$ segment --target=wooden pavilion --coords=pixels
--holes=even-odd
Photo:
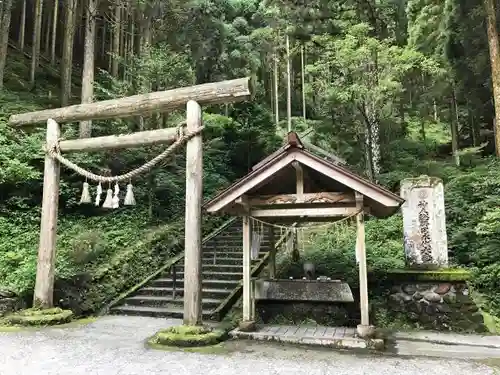
[[[368,336],[373,329],[369,321],[364,220],[364,213],[368,213],[380,218],[390,216],[396,212],[404,200],[386,189],[365,179],[334,162],[323,159],[306,150],[296,133],[290,131],[285,145],[253,167],[252,171],[204,204],[205,211],[215,214],[228,214],[243,217],[243,322],[252,322],[255,318],[255,306],[251,283],[251,238],[250,217],[276,223],[293,223],[327,221],[335,221],[347,216],[356,215],[359,271],[361,323],[358,327],[358,334],[362,337]],[[274,253],[270,258],[270,262],[275,263]],[[274,263],[269,269],[274,270]]]

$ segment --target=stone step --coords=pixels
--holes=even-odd
[[[137,293],[137,295],[163,296],[173,296],[173,287],[145,287],[140,289]],[[234,288],[232,287],[227,289],[221,288],[202,288],[202,298],[225,299]],[[180,287],[175,290],[176,296],[183,297],[184,293],[183,283]]]
[[[211,251],[204,251],[202,255],[202,259],[211,258],[211,259],[220,257],[223,258],[241,258],[242,260],[243,255],[243,251],[215,251],[215,253],[212,249]]]
[[[240,264],[235,264],[231,265],[221,264],[217,262],[216,264],[203,264],[202,267],[203,272],[207,271],[210,272],[233,272],[242,273],[243,269],[243,267],[242,263]]]
[[[125,299],[125,306],[131,306],[129,305],[138,306],[161,307],[171,307],[178,308],[183,306],[184,300],[182,296],[176,296],[175,300],[172,296],[155,296],[140,295],[131,297]],[[222,303],[223,299],[203,298],[202,301],[202,309],[213,310]]]
[[[204,243],[202,247],[226,246],[243,246],[243,240],[242,238],[238,239],[234,238],[227,237],[229,238],[222,238],[210,240]],[[260,246],[267,246],[271,243],[268,238],[264,238],[264,239],[260,241]]]
[[[125,315],[134,316],[144,316],[164,318],[183,318],[183,307],[173,308],[157,307],[143,306],[121,305],[123,306],[114,307],[109,311],[113,314]],[[207,310],[202,310],[202,316],[204,320],[210,319],[211,315],[211,311]]]
[[[235,288],[240,282],[240,280],[232,280],[202,279],[202,288],[217,289],[224,289],[231,290]],[[160,278],[153,281],[149,286],[154,287],[173,287],[173,280],[170,278]],[[176,285],[180,287],[184,285],[184,282],[183,278],[178,278],[176,281]]]
[[[217,255],[215,258],[215,264],[224,265],[242,265],[243,263],[243,255],[241,254],[237,257],[226,257],[225,254],[221,254],[223,255]],[[210,257],[205,257],[202,259],[202,263],[207,265],[210,264],[210,265],[214,264],[214,257],[212,256]],[[261,253],[258,259],[252,261],[255,262],[260,261],[266,254],[267,253]]]
[[[238,272],[242,272],[242,263],[231,264],[227,265],[216,262],[215,264],[211,263],[207,264],[208,263],[202,263],[202,272]],[[184,265],[177,265],[175,269],[177,274],[184,272]],[[167,275],[172,275],[172,271],[169,271],[164,274]]]
[[[243,275],[242,270],[240,271],[242,272],[230,272],[208,271],[203,271],[202,276],[203,280],[241,280]],[[184,271],[180,271],[176,273],[177,280],[185,278],[184,277]]]

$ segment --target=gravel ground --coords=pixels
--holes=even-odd
[[[109,316],[85,326],[61,329],[54,328],[35,331],[0,333],[0,375],[153,375],[157,374],[194,375],[248,375],[252,374],[267,375],[276,374],[299,375],[357,375],[361,374],[378,375],[394,374],[403,375],[440,375],[444,374],[465,375],[496,374],[495,369],[473,362],[428,358],[394,357],[375,355],[358,355],[326,350],[306,349],[262,343],[237,341],[227,344],[228,353],[222,354],[206,354],[175,351],[163,351],[146,349],[143,340],[161,328],[181,323],[176,320],[131,317]]]

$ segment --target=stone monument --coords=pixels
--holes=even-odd
[[[414,268],[432,269],[448,267],[448,254],[444,199],[444,187],[441,179],[423,175],[417,178],[409,178],[401,181],[401,197],[406,200],[402,207],[405,253],[408,265]]]

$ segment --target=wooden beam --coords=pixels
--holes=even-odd
[[[166,143],[171,143],[175,141],[177,134],[177,128],[166,128],[162,129],[132,133],[133,134],[107,136],[68,140],[64,140],[60,141],[59,146],[62,152],[95,151],[110,149],[119,149]]]
[[[202,280],[201,276],[202,270],[202,260],[201,215],[203,183],[202,179],[203,169],[202,157],[203,149],[202,138],[201,133],[188,140],[186,154],[186,183],[185,216],[185,249],[184,272],[184,325],[200,325],[202,322],[202,306],[201,302]],[[202,126],[202,111],[200,105],[194,101],[188,101],[187,106],[187,131],[193,131]]]
[[[299,203],[303,202],[304,196],[304,171],[302,167],[299,162],[296,162],[292,163],[293,166],[296,171],[296,188],[297,202]]]
[[[47,155],[45,157],[43,191],[41,221],[36,278],[34,294],[33,306],[40,308],[49,308],[53,307],[53,292],[55,263],[57,228],[57,220],[60,182],[59,178],[60,170],[59,161]],[[60,134],[60,129],[58,123],[50,119],[47,122],[46,145],[49,149],[58,141]]]
[[[357,242],[356,240],[357,247],[356,251],[357,251],[359,266],[360,299],[361,321],[361,326],[369,326],[369,314],[368,293],[367,272],[366,257],[365,238],[364,215],[362,209],[363,207],[363,195],[358,192],[355,193],[356,201],[356,206],[358,210],[362,210],[356,216],[357,228]]]
[[[251,216],[256,217],[326,217],[331,217],[346,216],[351,215],[357,212],[357,207],[332,207],[328,208],[294,208],[272,209],[251,209]]]
[[[13,126],[21,126],[40,123],[44,122],[51,118],[60,123],[87,120],[94,120],[112,118],[121,118],[149,114],[155,112],[164,112],[183,107],[190,99],[202,105],[206,105],[237,102],[246,100],[251,97],[253,88],[249,77],[213,83],[209,83],[165,91],[136,95],[123,98],[76,105],[21,114],[11,116],[8,123]]]
[[[243,195],[235,199],[235,203],[241,206],[243,212],[248,213],[250,208],[247,196]]]
[[[251,300],[251,252],[250,245],[251,247],[250,228],[250,221],[248,216],[243,216],[243,225],[242,229],[243,241],[243,321],[246,322],[251,321],[252,317],[251,306],[252,305]]]
[[[318,193],[304,193],[302,203],[350,203],[355,204],[354,194],[350,193],[328,192],[322,192]],[[270,195],[250,197],[248,203],[252,206],[260,206],[282,204],[292,204],[300,202],[297,194],[282,194],[280,195]]]

